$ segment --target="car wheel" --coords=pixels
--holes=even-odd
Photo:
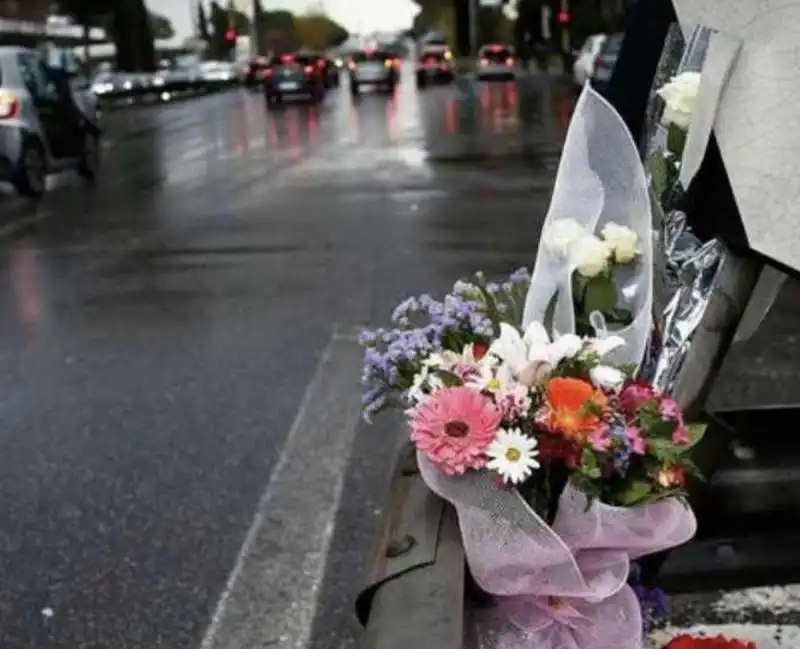
[[[100,139],[96,133],[87,130],[84,135],[79,164],[77,169],[80,176],[92,184],[96,182],[99,174],[100,166]]]
[[[44,194],[46,187],[47,170],[44,149],[38,141],[30,139],[24,142],[18,163],[12,178],[12,183],[19,194],[32,198],[39,198]]]

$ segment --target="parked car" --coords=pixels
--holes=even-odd
[[[5,46],[0,48],[0,178],[13,184],[18,193],[36,198],[45,192],[47,173],[73,168],[88,181],[94,182],[98,176],[100,157],[100,129],[96,112],[91,104],[75,98],[68,76],[61,70],[56,70],[48,66],[37,51],[25,48]]]
[[[291,53],[283,53],[272,56],[264,75],[264,87],[265,97],[268,107],[281,104],[286,97],[303,97],[314,103],[319,103],[323,101],[326,92],[323,73],[318,64],[318,58],[314,55]]]
[[[484,46],[479,50],[478,57],[477,78],[480,80],[512,80],[516,78],[516,63],[513,47],[500,44],[489,44]]]
[[[350,90],[352,95],[357,96],[363,86],[370,86],[384,90],[391,93],[395,90],[400,78],[400,60],[396,55],[380,50],[367,49],[360,52],[354,52],[348,65],[350,81]]]
[[[622,45],[624,34],[620,33],[616,33],[611,35],[605,40],[595,61],[591,81],[592,86],[600,92],[604,92],[611,77],[619,55]]]
[[[573,79],[576,86],[583,87],[592,77],[596,60],[601,51],[604,44],[607,39],[607,35],[603,34],[596,34],[588,37],[580,50],[576,53],[573,68]]]
[[[420,50],[419,57],[416,68],[416,83],[418,88],[423,88],[430,83],[442,82],[447,83],[452,82],[455,76],[452,50],[447,45],[426,45]]]

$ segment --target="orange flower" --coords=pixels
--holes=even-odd
[[[595,412],[591,412],[586,406],[592,403],[601,408],[605,408],[607,401],[602,391],[596,389],[589,383],[580,379],[559,377],[551,380],[546,385],[545,394],[548,411],[546,426],[553,431],[558,431],[567,439],[578,442],[584,441],[589,434],[603,423],[601,418]]]

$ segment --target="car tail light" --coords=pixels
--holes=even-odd
[[[305,74],[309,75],[313,74],[314,70],[314,67],[310,65],[308,65],[304,67]]]
[[[350,61],[348,64],[348,68],[350,71],[354,71],[356,68],[356,64],[354,61]]]
[[[327,65],[325,60],[320,59],[317,63],[317,67],[320,69],[324,69],[326,66]]]
[[[261,74],[262,78],[264,78],[271,77],[273,74],[273,70],[269,68],[268,68],[261,70]]]
[[[281,58],[282,63],[290,63],[294,61],[294,57],[291,55],[282,55]]]
[[[514,64],[514,58],[512,57],[508,57],[506,60],[506,64],[509,66],[513,66]]]
[[[16,116],[19,110],[19,100],[16,94],[6,91],[0,91],[0,119],[10,119]]]
[[[488,66],[489,62],[488,59],[484,58],[482,58],[479,63],[481,67],[485,67]]]

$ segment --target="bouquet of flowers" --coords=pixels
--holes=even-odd
[[[686,422],[677,402],[636,377],[651,331],[652,281],[650,214],[646,180],[638,153],[618,114],[588,86],[576,106],[533,274],[521,269],[499,284],[478,273],[471,281],[459,281],[441,301],[426,295],[404,301],[393,313],[394,328],[365,332],[364,411],[367,418],[393,404],[406,410],[422,477],[432,490],[453,504],[457,512],[466,556],[476,583],[496,601],[476,616],[468,645],[490,649],[641,649],[643,625],[655,610],[650,603],[644,608],[628,583],[632,560],[685,542],[693,536],[697,521],[682,499],[686,477],[697,472],[687,453],[703,434],[703,427]],[[616,319],[618,309],[629,307],[630,313]]]
[[[605,356],[625,343],[619,337],[593,338],[567,334],[552,339],[541,323],[532,323],[524,331],[516,327],[530,280],[526,269],[520,269],[503,283],[487,282],[480,272],[471,282],[459,281],[441,303],[426,295],[404,301],[394,312],[395,329],[365,332],[360,340],[365,347],[365,413],[370,415],[386,405],[401,404],[409,414],[411,438],[428,461],[446,476],[457,476],[472,470],[487,470],[498,484],[516,487],[532,507],[548,520],[555,518],[549,504],[554,477],[569,481],[590,497],[611,505],[630,506],[682,495],[687,474],[697,474],[687,453],[701,437],[704,427],[685,423],[679,406],[670,398],[633,378],[634,367],[620,368],[602,363]]]

